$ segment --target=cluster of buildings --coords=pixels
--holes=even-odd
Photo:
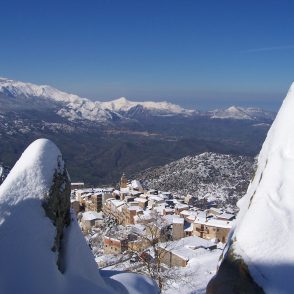
[[[233,212],[211,207],[211,208],[203,210],[194,206],[195,197],[188,195],[184,197],[173,197],[172,193],[155,190],[144,190],[142,186],[138,180],[129,181],[124,174],[119,182],[119,189],[110,188],[104,189],[93,188],[87,189],[80,186],[72,191],[72,207],[79,215],[80,224],[82,229],[85,233],[89,232],[92,228],[99,227],[103,222],[103,218],[108,217],[112,218],[118,224],[128,228],[124,234],[118,234],[114,236],[106,235],[103,240],[104,244],[104,253],[109,254],[118,254],[131,249],[140,249],[148,247],[148,242],[144,242],[144,238],[139,238],[139,236],[151,234],[151,230],[157,229],[156,233],[159,241],[166,241],[166,239],[160,239],[162,234],[168,234],[169,240],[182,242],[177,242],[179,248],[175,249],[163,248],[167,252],[164,262],[170,266],[176,265],[181,266],[186,266],[190,256],[193,256],[197,248],[214,249],[219,242],[226,243],[228,235],[235,217]],[[159,225],[158,217],[162,223]]]

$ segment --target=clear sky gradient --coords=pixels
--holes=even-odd
[[[278,108],[294,77],[294,1],[276,0],[241,1],[161,0],[94,0],[50,1],[10,0],[1,2],[0,32],[0,76],[41,84],[48,84],[63,90],[98,100],[108,100],[124,96],[131,100],[166,100],[190,107],[210,109],[232,105],[257,106],[274,110]]]

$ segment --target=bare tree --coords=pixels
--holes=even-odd
[[[133,259],[135,259],[144,265],[135,269],[138,272],[146,274],[156,281],[161,291],[162,291],[164,285],[170,276],[168,268],[163,263],[165,255],[167,254],[166,248],[171,246],[171,240],[170,225],[164,217],[160,215],[157,211],[153,210],[148,217],[138,217],[138,223],[141,223],[142,230],[138,230],[134,231],[138,238],[135,242],[130,242],[129,249]]]

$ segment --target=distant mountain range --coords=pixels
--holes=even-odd
[[[67,93],[46,85],[37,85],[13,80],[5,78],[0,78],[0,92],[6,96],[10,97],[10,99],[1,98],[1,108],[6,108],[7,110],[16,109],[22,109],[26,110],[33,109],[50,108],[54,110],[57,115],[70,120],[86,120],[98,122],[106,122],[115,119],[133,118],[135,113],[146,111],[152,116],[195,116],[200,115],[212,118],[253,120],[264,121],[271,121],[275,118],[275,113],[256,108],[243,108],[233,106],[223,110],[217,110],[206,112],[201,112],[197,110],[192,110],[186,109],[174,104],[166,102],[156,102],[152,101],[142,102],[138,102],[130,101],[123,97],[112,101],[105,102],[93,101],[86,98],[82,98],[76,95]]]
[[[275,115],[274,113],[254,108],[231,107],[224,110],[217,110],[205,112],[197,110],[189,110],[168,102],[136,102],[121,98],[107,102],[94,101],[71,94],[66,93],[49,86],[43,86],[11,80],[6,78],[0,78],[0,161],[9,166],[13,166],[16,160],[29,143],[38,138],[45,137],[53,140],[60,146],[67,160],[68,167],[73,180],[82,180],[90,184],[107,184],[116,183],[123,171],[130,174],[140,171],[153,166],[159,166],[188,155],[196,155],[203,152],[213,152],[245,155],[256,155],[259,151],[268,129]]]
[[[266,121],[273,121],[275,117],[276,114],[273,112],[265,111],[259,108],[254,108],[250,107],[246,108],[232,106],[226,109],[219,109],[212,111],[209,112],[210,117],[216,119],[240,119],[247,120]]]

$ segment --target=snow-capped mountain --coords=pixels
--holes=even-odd
[[[240,210],[234,227],[231,232],[227,247],[224,252],[224,257],[215,278],[210,282],[207,293],[231,293],[235,292],[250,293],[294,293],[293,277],[294,273],[294,253],[292,249],[294,245],[294,239],[292,233],[294,226],[294,183],[293,179],[294,167],[294,118],[293,114],[294,104],[294,85],[293,83],[269,131],[258,158],[257,170],[254,179],[249,185],[247,193],[238,203]]]
[[[199,116],[211,118],[249,120],[253,120],[263,122],[271,122],[274,118],[275,114],[258,108],[245,108],[233,106],[224,110],[216,110],[205,113],[197,110],[185,109],[178,105],[164,101],[160,102],[149,101],[141,102],[130,101],[123,97],[112,101],[103,102],[95,101],[72,94],[61,91],[53,87],[46,85],[38,85],[30,83],[26,83],[5,78],[0,78],[0,110],[32,110],[49,109],[53,110],[55,114],[71,121],[80,121],[82,120],[101,123],[105,123],[125,119],[130,119],[140,120],[140,118],[147,118],[156,116],[167,117],[186,117]]]
[[[30,83],[26,83],[19,81],[12,80],[7,78],[0,77],[0,92],[9,96],[16,97],[21,96],[29,98],[30,97],[34,97],[49,98],[57,101],[66,102],[76,102],[81,100],[82,98],[76,95],[60,91],[50,86],[46,85],[37,85]]]
[[[103,109],[107,109],[121,113],[128,113],[130,110],[135,108],[139,106],[143,107],[145,109],[153,112],[153,114],[164,115],[164,114],[169,115],[191,115],[197,113],[195,110],[191,110],[185,109],[179,106],[165,101],[163,102],[156,102],[152,101],[140,102],[130,101],[125,98],[126,97],[122,97],[120,98],[112,101],[106,102],[102,102],[101,105]]]
[[[166,102],[137,102],[129,101],[125,98],[121,98],[113,101],[105,102],[94,101],[61,91],[48,85],[37,85],[29,83],[26,83],[5,78],[0,78],[0,92],[7,97],[1,100],[1,108],[33,109],[44,108],[53,108],[58,115],[72,121],[77,120],[87,120],[95,122],[105,122],[124,118],[122,116],[132,109],[140,106],[149,111],[149,114],[154,115],[190,115],[196,112],[192,110],[187,110],[177,105]],[[9,101],[11,97],[15,98],[13,102]]]
[[[220,205],[228,203],[235,205],[237,200],[239,200],[246,192],[247,187],[254,171],[255,162],[253,157],[228,155],[206,152],[195,156],[188,156],[160,167],[156,168],[151,168],[136,175],[146,187],[167,190],[179,195],[185,195],[190,194],[196,196],[200,199],[206,199],[210,201],[217,201]]]
[[[14,107],[28,109],[34,109],[42,107],[55,109],[55,112],[62,117],[72,120],[79,120],[83,119],[92,121],[103,122],[110,120],[115,116],[119,116],[118,114],[114,114],[110,111],[101,108],[100,102],[97,102],[58,90],[50,86],[44,85],[37,85],[4,78],[0,78],[0,93],[1,93],[8,97],[6,99],[1,99],[2,104],[11,107],[9,99],[10,97],[17,98],[13,100]]]
[[[262,120],[266,120],[270,122],[275,118],[275,113],[273,112],[265,111],[259,108],[254,108],[250,107],[246,108],[234,106],[230,107],[222,110],[223,109],[217,109],[209,112],[210,117],[212,118],[225,119],[229,119],[250,120],[258,120],[258,121]]]
[[[165,102],[133,102],[126,99],[120,99],[109,102],[94,101],[71,94],[66,93],[49,86],[41,86],[0,78],[0,136],[1,142],[0,159],[5,165],[12,166],[27,144],[40,137],[45,136],[56,141],[70,158],[70,172],[77,181],[82,179],[90,184],[111,184],[117,181],[123,171],[132,174],[153,166],[165,164],[191,154],[195,155],[206,151],[228,153],[256,155],[264,138],[270,123],[268,120],[212,119],[207,113],[188,110],[176,105]],[[84,158],[90,159],[86,164]],[[103,166],[103,174],[99,167]]]

